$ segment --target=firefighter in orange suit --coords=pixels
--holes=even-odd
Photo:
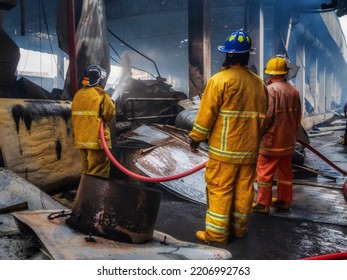
[[[206,243],[219,244],[227,244],[234,237],[240,238],[244,237],[247,231],[248,218],[254,197],[254,189],[253,184],[256,178],[256,163],[258,155],[261,131],[268,103],[266,86],[260,77],[253,73],[247,66],[250,54],[253,50],[250,36],[246,32],[239,30],[231,34],[227,39],[224,46],[219,46],[218,50],[226,54],[226,58],[221,71],[211,77],[208,81],[204,91],[192,131],[189,134],[191,151],[196,153],[200,142],[208,139],[209,149],[209,159],[206,165],[205,178],[207,185],[207,207],[205,225],[205,230],[196,232],[197,239]]]
[[[291,161],[295,146],[298,137],[301,120],[301,106],[300,95],[297,89],[287,82],[285,75],[289,72],[290,61],[284,56],[278,55],[270,58],[264,73],[270,75],[266,82],[269,95],[269,107],[266,116],[265,124],[266,130],[262,138],[257,165],[257,178],[258,190],[257,201],[252,207],[252,212],[268,214],[270,210],[270,205],[280,208],[289,209],[293,197],[292,188],[293,175]],[[277,198],[272,198],[272,187],[275,174],[277,178]]]
[[[111,148],[111,143],[110,130],[106,123],[112,120],[115,116],[115,104],[106,91],[101,88],[99,84],[100,79],[106,78],[106,71],[98,65],[92,65],[87,67],[84,73],[84,77],[82,82],[83,87],[77,91],[73,99],[71,107],[72,113],[72,123],[74,134],[74,139],[75,147],[80,149],[82,164],[82,173],[85,174],[108,178],[110,170],[110,161],[103,149],[99,137],[99,130],[101,121],[105,122],[105,127],[104,131],[105,139],[109,148]]]

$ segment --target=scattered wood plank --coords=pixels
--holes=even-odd
[[[308,134],[309,138],[313,138],[314,137],[327,135],[332,134],[335,132],[333,131],[328,131],[324,132],[316,132],[318,133],[314,132],[315,133],[311,132]]]
[[[339,178],[325,173],[316,169],[315,169],[312,167],[305,165],[298,165],[292,164],[293,167],[305,170],[319,175],[326,178],[331,179],[335,181]]]
[[[344,188],[342,186],[340,187],[336,185],[325,184],[323,183],[314,182],[306,180],[302,180],[298,179],[299,180],[293,180],[293,184],[300,185],[316,186],[317,187],[327,188],[341,190]]]

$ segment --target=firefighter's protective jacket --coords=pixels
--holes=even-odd
[[[264,155],[281,156],[288,155],[294,152],[295,146],[297,139],[301,122],[301,106],[300,95],[297,89],[287,82],[283,76],[271,76],[266,83],[269,83],[267,87],[269,95],[269,107],[266,116],[265,124],[266,128],[265,134],[263,135],[259,152]]]
[[[108,147],[111,148],[111,144],[110,129],[106,123],[112,120],[115,116],[115,104],[108,94],[98,85],[91,87],[83,87],[74,96],[71,107],[72,113],[72,123],[74,131],[74,142],[76,148],[85,149],[102,149],[101,141],[99,139],[99,129],[101,121],[105,122],[104,134]]]
[[[216,74],[209,79],[203,94],[197,116],[192,130],[188,135],[193,141],[200,142],[208,139],[209,149],[209,157],[223,162],[227,162],[237,164],[255,164],[257,160],[262,126],[264,121],[267,108],[268,100],[266,87],[261,78],[253,73],[246,66],[233,65],[230,69],[225,69]]]

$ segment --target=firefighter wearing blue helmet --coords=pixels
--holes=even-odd
[[[253,50],[251,39],[249,35],[245,32],[241,30],[237,30],[239,31],[234,32],[229,36],[227,38],[224,46],[219,46],[218,49],[220,52],[227,53],[245,53],[247,52],[254,53],[254,48]]]
[[[205,221],[205,230],[196,231],[196,238],[201,241],[214,244],[226,244],[233,238],[241,238],[246,235],[248,227],[248,216],[250,212],[254,196],[253,184],[256,178],[256,165],[261,135],[268,102],[266,86],[260,77],[253,73],[247,66],[250,53],[254,52],[250,36],[245,31],[239,30],[234,32],[227,38],[224,46],[219,46],[218,50],[226,54],[222,70],[211,77],[208,81],[203,93],[197,116],[192,130],[189,134],[191,151],[196,153],[200,142],[208,140],[209,148],[209,159],[206,165],[205,178],[207,186],[206,190],[208,200]]]

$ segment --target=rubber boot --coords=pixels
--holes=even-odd
[[[272,206],[283,209],[288,210],[290,207],[290,203],[288,202],[286,202],[282,200],[277,200],[277,198],[272,198],[272,201],[271,206]]]
[[[252,212],[257,213],[265,214],[269,214],[270,210],[269,206],[265,206],[261,204],[257,203],[253,203],[251,210]]]
[[[208,243],[206,240],[205,235],[205,231],[197,231],[195,234],[196,238],[200,241],[205,242],[203,243]]]

